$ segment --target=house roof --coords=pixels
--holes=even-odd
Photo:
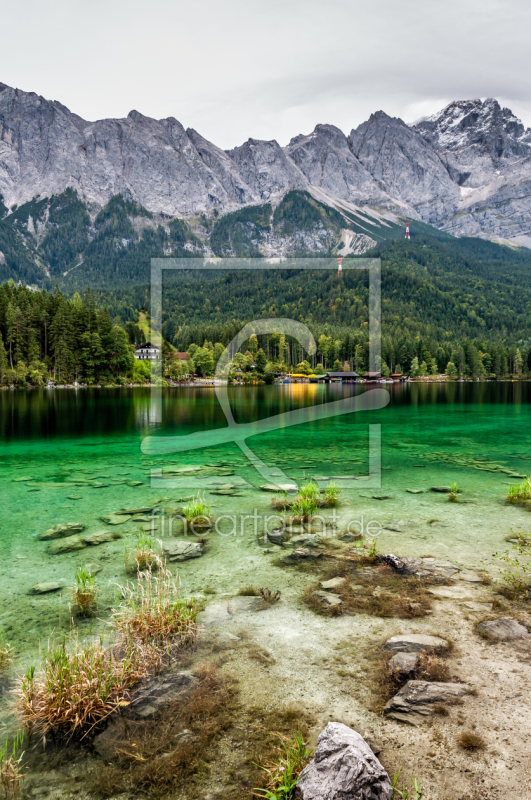
[[[182,360],[187,360],[188,356],[187,352],[177,352],[177,357]]]
[[[161,349],[156,345],[151,343],[151,342],[147,342],[136,346],[137,351],[138,350],[143,349]]]
[[[379,372],[367,372],[362,376],[365,378],[374,378],[381,377],[383,373]]]
[[[324,376],[333,377],[338,377],[355,378],[359,377],[358,373],[354,372],[335,372],[329,371],[324,374]]]

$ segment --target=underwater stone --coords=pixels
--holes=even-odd
[[[197,558],[203,555],[203,545],[199,542],[192,542],[177,540],[163,543],[163,551],[170,562],[178,562],[194,558]]]
[[[470,692],[470,687],[463,684],[430,682],[424,681],[410,680],[385,706],[384,713],[391,718],[413,725],[419,725],[425,718],[433,713],[435,704],[450,702],[454,702]]]
[[[406,492],[413,494],[418,494],[423,493],[426,491],[423,489],[406,489]]]
[[[48,552],[53,555],[58,554],[62,554],[82,549],[86,547],[86,544],[77,534],[51,543],[48,547]]]
[[[313,551],[308,548],[296,548],[293,552],[286,556],[282,556],[280,559],[281,563],[289,565],[306,560],[313,560],[322,556],[322,553]]]
[[[361,735],[342,723],[330,722],[319,736],[315,757],[304,769],[295,788],[294,797],[298,800],[364,800],[392,800],[393,791],[388,774]]]
[[[62,582],[47,581],[37,584],[32,587],[29,593],[35,595],[44,594],[57,591],[62,589],[66,585]]]
[[[294,537],[290,540],[289,544],[295,547],[320,547],[323,543],[322,538],[317,534],[306,533]]]
[[[316,598],[319,602],[324,608],[329,608],[338,607],[342,604],[342,600],[340,596],[334,593],[327,591],[312,591],[312,597]]]
[[[141,507],[129,509],[121,509],[112,513],[116,516],[127,515],[148,514],[153,511],[153,506],[148,506],[150,507],[144,506],[146,507]]]
[[[328,591],[335,589],[340,589],[346,583],[346,579],[342,577],[338,577],[325,581],[321,581],[320,584],[321,588]]]
[[[280,528],[277,528],[272,531],[267,533],[267,537],[272,544],[278,545],[282,545],[287,541],[288,536],[285,530]]]
[[[478,627],[483,634],[488,638],[494,641],[508,641],[531,637],[526,628],[513,618],[507,617],[503,617],[496,620],[480,622]]]
[[[444,650],[448,648],[448,642],[440,637],[423,634],[407,634],[393,636],[384,644],[383,649],[387,651],[398,652],[419,652],[428,649]]]
[[[116,515],[118,514],[110,514],[106,515],[101,515],[100,519],[107,524],[114,525],[119,525],[129,521],[132,517],[130,515],[122,514]]]
[[[122,536],[120,533],[102,530],[81,537],[81,540],[87,544],[87,545],[94,546],[122,538]]]
[[[80,523],[66,523],[62,524],[58,524],[44,532],[40,537],[41,540],[46,541],[70,536],[73,534],[79,533],[84,530],[85,526]]]

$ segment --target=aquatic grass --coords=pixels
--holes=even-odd
[[[145,570],[152,567],[157,562],[158,556],[156,549],[156,540],[146,534],[145,530],[143,529],[137,533],[133,551],[126,547],[125,556],[126,568],[130,571],[136,572]]]
[[[336,483],[331,483],[326,487],[324,495],[324,507],[333,507],[338,505],[340,496],[342,492],[342,489],[338,487]]]
[[[521,484],[514,484],[509,487],[506,498],[507,501],[513,503],[526,503],[531,500],[531,477],[527,476]]]
[[[80,566],[75,573],[75,584],[72,589],[72,597],[74,606],[77,612],[81,616],[91,616],[95,613],[96,605],[96,577],[91,573],[90,568]]]
[[[23,778],[21,763],[24,753],[22,750],[24,739],[24,735],[23,731],[18,731],[15,736],[11,747],[9,747],[9,739],[6,738],[4,745],[0,747],[0,785],[4,800],[10,800],[19,796],[20,784]]]
[[[313,756],[313,750],[308,748],[308,743],[304,739],[300,727],[291,741],[282,742],[283,754],[277,763],[259,767],[268,775],[268,787],[264,789],[256,788],[252,791],[259,794],[257,796],[271,800],[292,800],[301,772]]]
[[[2,631],[0,634],[0,670],[4,669],[12,660],[11,657],[11,645],[7,642],[5,637],[5,633]]]
[[[210,507],[204,498],[199,494],[183,506],[183,514],[187,524],[189,524],[194,534],[195,532],[194,528],[204,529],[212,528],[212,519]]]
[[[315,513],[318,507],[318,501],[312,497],[305,498],[297,497],[292,504],[293,522],[305,522],[311,520]]]
[[[315,501],[317,505],[320,498],[320,490],[318,484],[314,481],[308,481],[300,487],[298,493],[298,498]]]
[[[82,645],[74,635],[67,644],[66,637],[60,644],[50,643],[38,671],[35,666],[29,667],[24,675],[19,677],[15,691],[18,701],[18,711],[24,726],[45,740],[49,734],[70,738],[75,735],[84,735],[102,722],[113,712],[128,701],[128,690],[145,672],[137,651],[127,651],[119,657],[114,648],[105,647],[102,639]]]
[[[448,488],[448,498],[450,502],[457,502],[458,498],[459,489],[456,483],[454,481]]]
[[[138,572],[136,584],[118,587],[122,602],[113,612],[112,625],[123,637],[125,649],[139,649],[145,662],[158,667],[165,653],[170,659],[174,648],[189,645],[194,641],[198,630],[197,617],[199,609],[192,600],[184,600],[171,572],[161,558],[157,558],[156,566],[158,573],[154,575],[151,566],[142,572]]]

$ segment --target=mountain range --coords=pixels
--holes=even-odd
[[[379,110],[347,135],[334,125],[318,124],[312,133],[295,136],[284,148],[275,141],[250,140],[226,152],[172,117],[157,121],[132,110],[126,118],[87,122],[60,103],[0,83],[0,264],[6,275],[64,277],[75,269],[86,277],[85,266],[94,265],[106,250],[142,250],[143,255],[285,255],[314,252],[361,253],[373,248],[379,240],[399,235],[405,219],[427,224],[454,236],[477,237],[512,246],[531,247],[531,133],[512,112],[494,99],[455,101],[433,116],[410,125]]]

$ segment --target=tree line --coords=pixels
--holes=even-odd
[[[50,379],[60,383],[76,382],[90,384],[124,382],[126,373],[134,374],[135,361],[128,335],[122,327],[112,321],[107,310],[98,306],[91,291],[87,290],[82,298],[77,292],[72,299],[67,298],[57,289],[52,293],[32,290],[10,281],[0,286],[0,382],[5,385],[41,385]]]

